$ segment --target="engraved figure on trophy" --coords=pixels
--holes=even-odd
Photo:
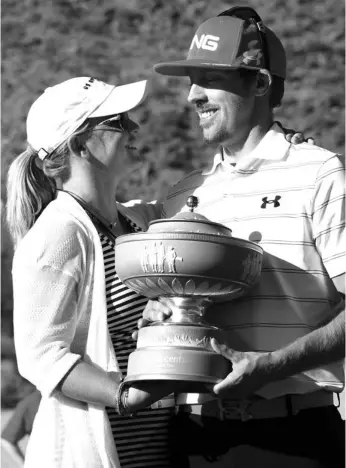
[[[249,253],[248,257],[243,261],[244,271],[242,277],[243,280],[250,282],[255,282],[258,274],[259,269],[258,266],[258,261],[262,261],[257,256],[252,254],[253,253]]]
[[[158,270],[158,268],[157,261],[158,253],[156,245],[156,242],[154,242],[152,246],[150,255],[152,271],[155,272],[159,271]]]
[[[165,249],[162,242],[160,242],[158,249],[158,255],[157,253],[158,263],[158,267],[157,269],[159,273],[163,273],[164,271],[164,264],[166,255],[165,254]]]
[[[176,261],[183,261],[183,258],[178,256],[173,246],[169,246],[168,249],[168,251],[165,257],[166,260],[168,265],[169,271],[169,273],[176,273]]]
[[[149,272],[149,253],[146,245],[145,244],[141,257],[141,265],[144,272]]]
[[[251,253],[249,253],[245,260],[243,260],[242,264],[244,268],[244,270],[241,279],[244,280],[250,279],[252,277],[251,272],[252,274],[252,265],[253,261]]]
[[[230,229],[221,224],[215,223],[194,211],[198,204],[198,197],[190,196],[187,200],[188,211],[181,212],[172,218],[152,221],[147,232],[136,233],[119,236],[116,241],[116,269],[121,280],[130,288],[150,298],[169,297],[172,315],[163,322],[154,322],[150,325],[139,330],[136,350],[130,354],[126,379],[129,383],[146,380],[173,380],[184,382],[185,391],[201,393],[206,391],[205,383],[213,384],[224,378],[229,372],[229,361],[211,349],[210,341],[213,337],[222,342],[223,331],[207,322],[204,317],[205,310],[214,302],[231,301],[245,293],[259,280],[262,264],[263,250],[257,243],[233,237]]]

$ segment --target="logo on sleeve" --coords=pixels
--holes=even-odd
[[[218,48],[220,37],[208,34],[202,34],[199,38],[196,34],[194,37],[191,44],[190,49],[190,50],[194,48],[194,46],[198,49],[203,49],[207,50],[214,51]]]
[[[92,84],[95,80],[95,79],[91,77],[84,85],[83,88],[84,89],[88,90],[90,88]]]
[[[275,208],[280,206],[279,200],[281,199],[281,196],[276,195],[274,199],[270,200],[268,200],[268,197],[261,198],[263,203],[262,202],[261,208],[264,209],[266,208],[268,204],[273,204],[274,209]]]

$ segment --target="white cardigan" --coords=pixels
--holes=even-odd
[[[98,233],[89,217],[77,202],[67,193],[59,192],[57,198],[48,205],[35,224],[19,244],[13,259],[14,319],[14,335],[19,372],[42,392],[42,399],[27,449],[25,468],[68,468],[119,468],[120,464],[104,406],[81,403],[66,397],[56,390],[56,386],[79,359],[93,363],[106,371],[121,374],[108,332],[103,253]],[[159,217],[161,206],[155,203],[146,204],[140,201],[134,201],[124,205],[119,204],[118,209],[143,229],[147,229],[149,221]]]

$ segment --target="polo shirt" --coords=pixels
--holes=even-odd
[[[344,240],[345,204],[344,166],[341,156],[316,146],[305,143],[294,145],[288,142],[280,126],[275,123],[251,153],[243,157],[234,166],[222,158],[222,147],[214,158],[212,168],[192,172],[171,189],[163,207],[163,217],[170,217],[181,211],[187,211],[186,200],[190,195],[198,196],[199,204],[195,211],[215,222],[221,223],[232,229],[232,236],[257,242],[264,250],[261,280],[245,296],[230,302],[209,306],[205,316],[208,322],[225,330],[229,344],[235,349],[243,351],[272,351],[282,347],[312,331],[335,316],[335,307],[342,300],[331,279],[345,272],[345,244]],[[332,391],[342,392],[344,384],[343,362],[338,362],[264,386],[258,393],[268,399],[290,393],[305,393],[323,388]]]

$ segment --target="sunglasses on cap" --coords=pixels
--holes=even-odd
[[[270,61],[268,45],[265,30],[262,19],[254,9],[250,7],[238,7],[236,6],[222,12],[217,16],[228,16],[235,17],[240,19],[249,21],[254,24],[258,32],[259,39],[261,46],[264,58],[265,65],[266,69],[270,72]]]
[[[100,122],[95,123],[95,127],[105,127],[120,132],[128,131],[130,118],[127,112],[119,114],[118,114],[114,116],[110,116],[110,117]],[[89,118],[91,119],[88,119],[89,122],[93,122],[94,118]]]

